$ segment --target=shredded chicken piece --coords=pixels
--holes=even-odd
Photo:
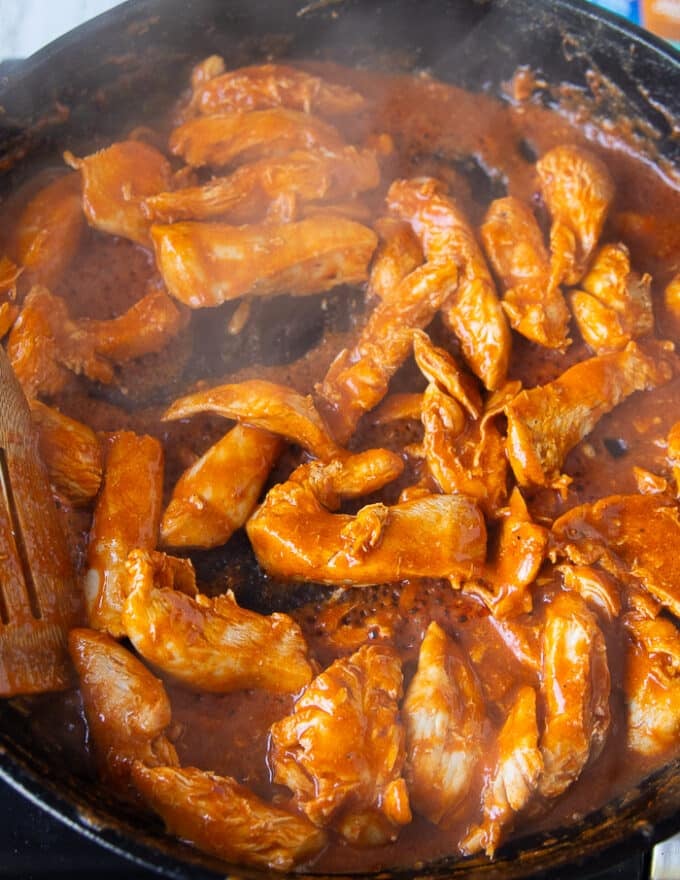
[[[36,285],[27,296],[21,312],[12,329],[8,342],[8,354],[14,370],[28,398],[41,394],[52,395],[64,389],[72,373],[82,374],[95,381],[110,383],[115,379],[114,365],[163,349],[185,324],[185,316],[170,297],[161,290],[152,290],[123,314],[111,320],[71,319],[65,301]]]
[[[631,270],[629,252],[624,244],[608,244],[599,249],[594,256],[591,267],[581,282],[579,290],[571,291],[570,300],[573,313],[584,341],[598,354],[622,349],[631,339],[646,335],[652,331],[654,319],[651,295],[651,275],[640,276]]]
[[[137,760],[148,766],[167,765],[177,766],[179,762],[175,749],[167,737],[166,731],[171,722],[171,706],[163,685],[133,654],[106,634],[87,629],[72,629],[69,638],[69,650],[79,680],[85,714],[98,763],[105,779],[114,783],[118,787],[129,782],[131,764]]]
[[[142,199],[167,190],[171,179],[171,167],[167,160],[156,148],[141,141],[122,141],[79,160],[70,153],[65,153],[64,158],[71,167],[80,171],[82,176],[82,208],[90,225],[107,233],[124,237],[148,247],[150,243],[149,230],[151,223],[142,210]]]
[[[323,215],[290,223],[255,224],[239,227],[225,224],[184,222],[168,225],[153,225],[151,232],[158,266],[168,290],[176,298],[192,308],[215,306],[241,296],[264,296],[282,293],[301,296],[322,292],[341,284],[357,284],[367,279],[369,263],[377,242],[375,234],[367,226],[336,216]]]
[[[528,339],[541,345],[563,351],[570,344],[569,333],[570,314],[559,287],[551,285],[550,260],[539,225],[529,206],[515,197],[509,196],[492,202],[487,211],[480,232],[486,254],[504,290],[502,304],[513,328]]]
[[[77,175],[69,173],[52,181],[31,198],[21,213],[10,237],[8,248],[15,260],[23,269],[30,284],[53,285],[59,281],[78,250],[84,225],[83,209],[81,204],[80,181]]]
[[[410,224],[391,217],[384,217],[375,222],[375,228],[380,240],[372,265],[368,288],[368,293],[386,302],[391,301],[398,293],[399,286],[405,277],[425,262],[421,245]]]
[[[190,108],[205,115],[230,111],[241,111],[283,107],[307,113],[317,113],[330,116],[353,114],[361,110],[365,103],[363,96],[349,87],[334,84],[304,71],[281,64],[266,64],[249,66],[226,72],[219,69],[218,56],[212,56],[208,75],[199,73],[199,77],[192,77],[193,90]]]
[[[580,775],[589,759],[594,760],[600,753],[608,733],[611,715],[609,705],[610,679],[605,640],[594,615],[576,593],[567,593],[556,596],[546,607],[543,637],[543,663],[542,676],[545,705],[545,726],[539,743],[545,767],[538,786],[545,797],[553,798],[563,793]]]
[[[145,200],[142,204],[143,211],[155,221],[172,223],[181,220],[205,219],[222,216],[234,223],[260,221],[276,200],[282,198],[291,201],[294,215],[298,203],[323,200],[329,201],[350,198],[358,193],[375,188],[380,183],[380,171],[373,151],[347,146],[334,153],[327,152],[297,151],[279,159],[266,159],[239,167],[228,177],[214,178],[204,185],[160,193]]]
[[[424,331],[413,330],[413,350],[416,363],[426,379],[458,402],[467,412],[471,419],[480,419],[483,407],[481,396],[475,379],[463,371],[453,356],[442,348],[433,345],[428,335]]]
[[[447,324],[460,340],[463,353],[471,369],[490,390],[499,388],[505,381],[511,349],[511,334],[489,271],[472,229],[455,202],[443,192],[441,183],[433,178],[420,178],[411,180],[397,180],[390,187],[387,197],[388,208],[395,216],[410,223],[419,238],[428,263],[452,264],[458,268],[460,276],[457,289],[444,303],[442,314]]]
[[[628,727],[627,745],[635,752],[648,756],[661,755],[677,743],[677,738],[680,731],[680,634],[674,622],[660,616],[652,620],[642,618],[636,614],[627,614],[623,620],[632,639],[626,657],[625,687]]]
[[[402,716],[406,734],[406,763],[405,772],[412,808],[435,824],[447,827],[454,822],[472,784],[476,768],[481,758],[485,741],[486,711],[479,682],[464,653],[435,621],[428,626],[420,648],[417,670],[408,688],[402,709]]]
[[[680,273],[677,273],[668,283],[664,288],[663,301],[667,316],[669,316],[676,331],[680,328]]]
[[[615,193],[613,181],[604,163],[591,152],[581,147],[566,145],[550,149],[536,164],[541,193],[550,213],[552,221],[550,233],[551,267],[550,285],[554,288],[563,283],[570,286],[578,284],[587,268],[602,231],[607,214]]]
[[[132,767],[132,780],[144,799],[163,819],[169,833],[189,842],[203,851],[230,862],[286,871],[316,855],[326,845],[326,835],[305,818],[264,801],[232,778],[190,767],[150,767],[138,762]]]
[[[537,719],[536,692],[531,686],[521,688],[499,734],[496,746],[497,752],[496,764],[486,782],[482,796],[483,818],[481,824],[472,828],[461,844],[463,853],[470,854],[482,849],[492,858],[502,838],[508,831],[517,813],[524,809],[536,791],[539,780],[544,767],[542,754],[538,746],[539,733]]]
[[[321,409],[338,442],[345,443],[352,435],[362,415],[375,407],[387,393],[390,380],[409,355],[412,348],[412,330],[427,326],[445,300],[452,295],[458,285],[458,274],[454,265],[429,263],[417,268],[404,278],[389,298],[380,301],[369,317],[355,345],[350,349],[342,349],[330,366],[322,383],[316,386]]]
[[[472,568],[483,560],[486,547],[486,531],[483,517],[474,503],[464,496],[430,495],[388,507],[372,505],[353,516],[329,512],[330,500],[324,481],[306,466],[301,466],[287,481],[271,488],[264,502],[248,521],[246,529],[258,561],[271,575],[348,586],[358,586],[397,581],[427,573],[427,577],[453,577],[469,575]],[[383,485],[399,473],[387,460],[387,468],[381,465],[380,471],[385,477]],[[393,455],[383,450],[371,450],[361,454],[368,461],[375,456]],[[370,542],[364,540],[368,517]]]
[[[168,565],[189,564],[187,560],[175,560],[160,553],[133,549],[127,559],[126,566],[129,577],[122,615],[122,623],[125,633],[141,656],[165,674],[193,689],[221,693],[250,688],[259,688],[279,693],[296,692],[311,681],[312,673],[307,657],[307,647],[297,624],[286,614],[263,615],[239,607],[231,591],[211,599],[200,594],[192,595],[175,587],[172,576],[167,578]]]
[[[278,435],[298,444],[320,460],[327,461],[346,456],[346,452],[336,444],[314,406],[311,396],[304,396],[290,388],[263,380],[249,380],[235,384],[229,384],[198,392],[176,400],[162,417],[166,420],[183,419],[202,412],[211,412]]]
[[[333,152],[341,149],[344,144],[339,132],[331,125],[315,117],[289,109],[277,108],[242,112],[237,111],[193,118],[172,131],[169,141],[170,152],[181,157],[192,167],[213,166],[224,166],[236,161],[252,161],[264,158],[277,158],[296,150],[328,151]],[[158,191],[168,190],[167,185]]]
[[[507,498],[507,462],[504,440],[496,423],[496,417],[501,413],[506,402],[515,396],[519,387],[517,383],[511,382],[489,397],[484,411],[478,419],[466,421],[462,409],[454,399],[430,384],[423,395],[422,420],[424,428],[423,449],[429,470],[442,491],[449,494],[461,493],[475,498],[487,515],[497,517]]]
[[[652,389],[672,379],[672,368],[666,360],[654,356],[631,341],[623,351],[599,356],[577,363],[549,384],[520,392],[505,408],[508,421],[507,453],[514,473],[521,486],[561,486],[569,479],[559,475],[567,453],[592,430],[602,416],[636,391]]]
[[[371,414],[371,423],[375,425],[382,425],[401,420],[420,420],[423,403],[423,394],[410,392],[391,394],[384,399],[381,404],[374,409]]]
[[[651,495],[617,495],[604,498],[594,503],[577,506],[556,520],[552,528],[560,551],[576,564],[593,565],[596,561],[624,583],[641,584],[654,598],[672,611],[676,616],[680,616],[680,560],[676,551],[680,537],[680,514],[675,501],[667,496],[655,494]]]
[[[407,787],[402,775],[404,760],[404,732],[399,719],[398,702],[402,695],[402,674],[398,655],[387,645],[362,646],[353,656],[335,661],[308,686],[296,703],[293,714],[275,723],[271,729],[270,759],[275,781],[290,788],[298,805],[315,825],[331,826],[352,843],[362,846],[378,845],[397,838],[399,827],[411,821]]]
[[[532,611],[533,605],[531,593],[528,589],[534,582],[546,557],[550,532],[547,528],[533,521],[519,490],[515,487],[510,498],[508,508],[503,511],[497,546],[480,574],[463,585],[464,591],[480,597],[495,616],[499,618],[512,617]]]
[[[283,446],[281,439],[260,429],[237,425],[207,451],[197,462],[184,472],[175,486],[161,523],[161,543],[169,547],[187,547],[210,548],[225,544],[236,530],[243,526],[255,508],[265,482]]]
[[[611,622],[621,613],[621,601],[619,587],[616,581],[604,571],[592,566],[563,564],[555,568],[561,575],[564,589],[578,594],[606,620]]]
[[[11,329],[15,322],[19,314],[19,308],[16,306],[9,302],[2,302],[0,305],[0,341],[4,338]]]
[[[102,455],[98,439],[90,427],[71,418],[37,400],[31,400],[32,420],[38,427],[40,454],[47,468],[51,484],[57,496],[73,506],[80,506],[89,503],[98,492],[102,478]]]
[[[89,538],[87,558],[88,569],[83,584],[89,622],[93,628],[107,631],[116,638],[126,634],[121,618],[127,592],[128,578],[125,566],[129,552],[136,548],[154,550],[157,542],[161,514],[163,470],[163,450],[159,441],[152,437],[121,431],[110,436],[105,450],[104,482],[96,506]]]

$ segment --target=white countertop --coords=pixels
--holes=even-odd
[[[85,21],[119,4],[120,0],[0,0],[0,59],[27,57],[51,41]]]

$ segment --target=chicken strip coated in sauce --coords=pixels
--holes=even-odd
[[[405,772],[412,808],[435,824],[446,827],[453,822],[471,787],[476,769],[483,752],[488,725],[482,692],[477,678],[464,653],[435,621],[428,626],[420,648],[417,670],[408,688],[402,709],[402,718],[406,733],[406,761]]]
[[[193,88],[189,108],[204,115],[232,111],[243,111],[282,107],[306,113],[318,113],[322,115],[337,116],[356,113],[364,107],[365,100],[359,93],[348,87],[334,84],[304,71],[282,64],[265,64],[248,66],[225,72],[224,61],[218,56],[211,56],[195,74],[192,78]]]
[[[142,657],[166,675],[192,689],[221,693],[252,688],[259,688],[278,693],[297,692],[312,679],[312,670],[307,659],[307,647],[298,625],[287,615],[275,613],[267,616],[239,607],[231,591],[211,599],[205,596],[184,591],[174,583],[173,568],[180,564],[190,565],[188,560],[175,560],[160,553],[134,549],[127,558],[126,567],[129,576],[121,622],[125,633]]]
[[[402,695],[402,672],[397,653],[387,645],[364,646],[351,656],[337,660],[311,683],[296,702],[293,714],[275,723],[271,729],[270,760],[276,782],[291,788],[297,804],[315,825],[332,827],[350,842],[360,846],[375,846],[397,838],[399,827],[411,821],[407,787],[402,775],[404,760],[404,732],[399,719],[398,702]]]
[[[84,710],[98,763],[104,776],[118,786],[128,783],[132,763],[137,760],[148,766],[168,765],[177,766],[179,761],[174,747],[165,733],[171,722],[171,706],[163,685],[132,653],[106,634],[87,629],[72,629],[69,638],[69,651],[79,678]]]
[[[553,526],[553,533],[560,551],[576,564],[591,565],[597,562],[626,585],[641,586],[659,602],[670,609],[675,616],[680,616],[680,563],[676,549],[680,540],[680,515],[676,502],[666,495],[620,495],[604,498],[592,504],[585,504],[573,508],[556,520]]]
[[[680,729],[680,634],[675,623],[663,617],[648,619],[632,613],[625,616],[624,622],[631,639],[626,656],[625,688],[628,729],[627,739],[629,748],[633,751],[647,756],[662,755],[675,745]]]
[[[487,257],[504,290],[502,304],[513,328],[528,339],[541,345],[563,351],[571,343],[568,336],[570,317],[569,310],[559,288],[551,284],[550,260],[539,225],[529,206],[515,197],[510,196],[491,202],[479,231]]]
[[[467,362],[472,370],[490,391],[499,388],[505,380],[511,349],[511,334],[487,265],[472,228],[454,201],[443,192],[442,183],[432,178],[419,178],[410,180],[397,180],[390,187],[387,197],[388,209],[395,216],[410,223],[420,241],[428,263],[451,264],[459,269],[459,281],[457,290],[444,304],[442,313],[446,323],[459,339]]]
[[[647,390],[666,383],[672,378],[673,368],[664,358],[664,349],[655,357],[631,341],[623,351],[602,355],[576,363],[551,383],[520,392],[505,408],[508,421],[507,453],[514,473],[521,486],[562,486],[568,478],[559,475],[567,453],[594,428],[600,418],[636,391]]]
[[[298,151],[277,159],[265,159],[239,167],[228,177],[214,178],[204,185],[160,193],[145,200],[142,204],[144,212],[156,222],[175,222],[179,220],[206,219],[223,216],[235,224],[262,220],[270,207],[279,199],[290,202],[290,211],[295,219],[298,203],[349,199],[358,193],[375,188],[380,183],[380,170],[373,151],[348,146],[333,152]]]
[[[233,779],[190,767],[150,767],[138,762],[131,768],[134,784],[144,799],[164,820],[168,832],[225,861],[284,871],[291,870],[295,865],[310,859],[326,845],[326,835],[305,818],[264,801]]]
[[[375,407],[387,393],[390,380],[407,358],[412,348],[412,330],[427,326],[442,305],[455,292],[458,282],[458,274],[454,265],[428,264],[415,269],[403,279],[390,297],[381,300],[371,313],[355,345],[350,349],[342,349],[330,366],[323,381],[316,388],[321,409],[338,442],[346,443],[352,435],[362,415]]]
[[[622,349],[631,339],[646,335],[653,330],[654,320],[651,293],[651,275],[641,276],[631,270],[629,253],[626,245],[620,244],[606,244],[596,252],[591,266],[578,288],[570,293],[570,303],[582,338],[597,354]]]
[[[123,141],[81,159],[76,158],[70,153],[65,153],[65,159],[70,166],[80,171],[82,176],[82,207],[90,225],[107,233],[124,237],[148,247],[150,243],[149,232],[151,222],[143,213],[141,205],[143,199],[169,189],[171,178],[171,168],[166,158],[155,148],[141,141]]]
[[[324,461],[345,457],[348,453],[336,444],[318,413],[310,396],[304,396],[290,388],[267,381],[254,379],[239,383],[224,385],[191,394],[175,401],[163,416],[164,420],[183,419],[202,412],[211,412],[281,436],[299,445],[314,456]]]
[[[354,285],[368,278],[368,266],[377,242],[376,234],[366,226],[337,216],[321,215],[296,222],[239,226],[225,224],[184,222],[168,225],[154,225],[151,230],[157,264],[169,292],[180,301],[193,308],[216,306],[241,296],[265,296],[281,293],[301,296],[322,292],[341,284]]]
[[[553,148],[540,158],[536,165],[541,194],[550,214],[552,223],[550,232],[551,270],[550,286],[554,288],[563,283],[569,286],[578,284],[588,267],[591,257],[600,237],[608,211],[615,194],[614,183],[604,163],[590,151],[576,146],[564,145]]]
[[[89,622],[94,629],[104,630],[116,637],[126,635],[121,617],[128,589],[127,558],[130,551],[137,548],[152,550],[156,548],[161,514],[163,473],[163,450],[159,441],[152,437],[121,431],[108,437],[105,453],[104,481],[96,506],[89,538],[87,557],[88,568],[83,583]]]
[[[78,175],[69,173],[54,180],[38,191],[29,201],[21,213],[10,237],[8,248],[15,260],[23,269],[29,284],[54,285],[60,280],[77,252],[84,224],[80,179]]]
[[[390,217],[382,217],[374,225],[380,241],[373,260],[367,293],[384,301],[389,301],[397,294],[399,286],[403,279],[424,262],[424,254],[419,240],[409,223]]]
[[[539,732],[537,718],[536,691],[529,686],[521,688],[500,732],[496,745],[497,756],[495,765],[485,784],[482,797],[483,819],[480,825],[472,828],[461,845],[463,852],[470,854],[483,849],[491,859],[517,813],[524,809],[535,792],[543,767],[543,759],[538,746]]]
[[[38,428],[40,454],[47,468],[51,484],[56,495],[67,503],[76,506],[88,504],[98,492],[102,478],[102,454],[99,442],[95,434],[89,426],[70,418],[37,400],[31,400],[32,419]]]
[[[261,491],[273,465],[283,448],[281,439],[266,431],[238,424],[215,444],[181,476],[173,490],[172,496],[161,521],[161,544],[170,547],[187,547],[210,548],[225,544],[234,532],[243,526],[255,508]]]
[[[55,394],[66,386],[72,373],[107,384],[115,381],[114,365],[162,350],[185,324],[185,315],[177,305],[164,291],[153,289],[123,314],[111,320],[71,319],[65,301],[36,285],[26,297],[22,310],[11,331],[8,343],[8,356],[27,397]]]
[[[486,531],[483,517],[474,502],[462,495],[428,495],[388,507],[381,503],[366,505],[353,516],[329,511],[325,482],[306,466],[301,466],[287,482],[271,488],[264,502],[248,521],[246,529],[258,561],[271,575],[345,586],[360,586],[398,581],[410,577],[454,577],[469,576],[473,567],[483,561],[486,548]],[[399,458],[383,450],[371,450],[360,454],[368,460],[374,456]],[[400,469],[392,468],[387,458],[384,483],[398,475]]]
[[[236,161],[252,161],[265,158],[277,158],[296,150],[328,151],[332,153],[344,146],[343,138],[333,126],[313,116],[292,110],[278,108],[245,112],[231,112],[195,118],[174,129],[169,138],[170,152],[181,157],[192,167],[212,166],[221,167]],[[167,185],[157,192],[168,190]]]
[[[559,796],[578,778],[589,760],[594,760],[601,751],[608,733],[611,716],[609,704],[610,678],[605,640],[594,615],[578,595],[565,593],[557,596],[546,606],[542,649],[543,659],[542,674],[545,721],[539,745],[545,766],[539,784],[542,795],[551,798]]]

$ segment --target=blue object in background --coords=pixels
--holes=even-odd
[[[640,7],[638,0],[592,0],[595,4],[621,16],[636,24],[641,24]]]

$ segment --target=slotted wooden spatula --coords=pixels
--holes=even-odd
[[[38,451],[38,442],[27,401],[4,352],[0,346],[0,697],[62,689],[68,686],[71,676],[66,643],[67,631],[79,621],[80,602],[67,545],[57,516],[46,470]]]

